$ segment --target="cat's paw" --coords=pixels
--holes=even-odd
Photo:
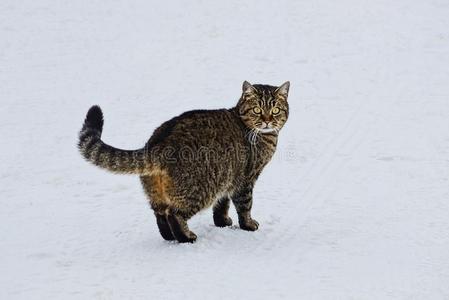
[[[259,225],[259,224],[256,220],[252,219],[248,219],[250,220],[241,220],[239,223],[241,229],[248,231],[255,231],[258,229]]]
[[[190,231],[189,231],[187,235],[189,240],[187,241],[191,243],[192,243],[196,241],[197,240],[197,236],[194,232]]]
[[[230,226],[234,223],[233,222],[231,218],[227,216],[222,216],[214,215],[213,217],[215,226],[219,227],[223,227]]]
[[[194,243],[196,241],[197,237],[197,235],[191,231],[187,231],[185,235],[179,236],[177,238],[178,242],[181,243]]]

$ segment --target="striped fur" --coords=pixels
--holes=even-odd
[[[103,115],[99,106],[93,106],[88,112],[79,136],[79,150],[85,159],[97,166],[115,173],[139,175],[145,193],[155,214],[158,226],[162,237],[167,240],[176,240],[180,242],[194,242],[197,236],[187,227],[187,220],[204,208],[214,205],[213,219],[216,226],[224,227],[233,224],[228,212],[231,200],[237,211],[240,228],[251,231],[257,230],[259,225],[251,216],[253,197],[253,188],[258,177],[275,152],[279,132],[287,120],[289,108],[287,101],[289,86],[288,82],[278,87],[266,85],[254,85],[244,82],[242,96],[235,107],[229,109],[188,111],[164,123],[156,130],[143,148],[131,151],[118,149],[104,143],[101,139],[103,124]]]
[[[106,144],[101,139],[102,130],[104,121],[101,109],[97,106],[93,106],[88,112],[84,123],[79,135],[78,148],[85,159],[97,166],[115,173],[126,174],[144,174],[147,169],[149,162],[145,156],[145,148],[132,151],[119,149]]]

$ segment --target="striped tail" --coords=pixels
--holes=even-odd
[[[88,112],[83,126],[79,134],[79,138],[78,147],[83,157],[88,161],[97,166],[115,173],[126,174],[144,174],[148,166],[145,148],[132,151],[118,149],[106,144],[101,140],[101,136],[104,123],[102,109],[98,106],[92,106]]]

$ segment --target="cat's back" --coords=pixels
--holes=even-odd
[[[238,117],[232,110],[224,109],[216,110],[194,110],[186,112],[165,122],[158,128],[154,132],[147,144],[149,148],[157,146],[170,146],[176,148],[184,146],[198,147],[205,146],[216,147],[223,143],[233,143],[243,138],[244,132],[241,121]]]

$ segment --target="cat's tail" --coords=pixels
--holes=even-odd
[[[106,144],[101,140],[101,136],[104,123],[102,109],[98,106],[93,106],[89,109],[82,128],[79,134],[79,138],[78,147],[83,157],[88,161],[97,166],[115,173],[126,174],[144,174],[146,169],[148,168],[149,162],[144,148],[136,150],[124,150],[116,148]]]

